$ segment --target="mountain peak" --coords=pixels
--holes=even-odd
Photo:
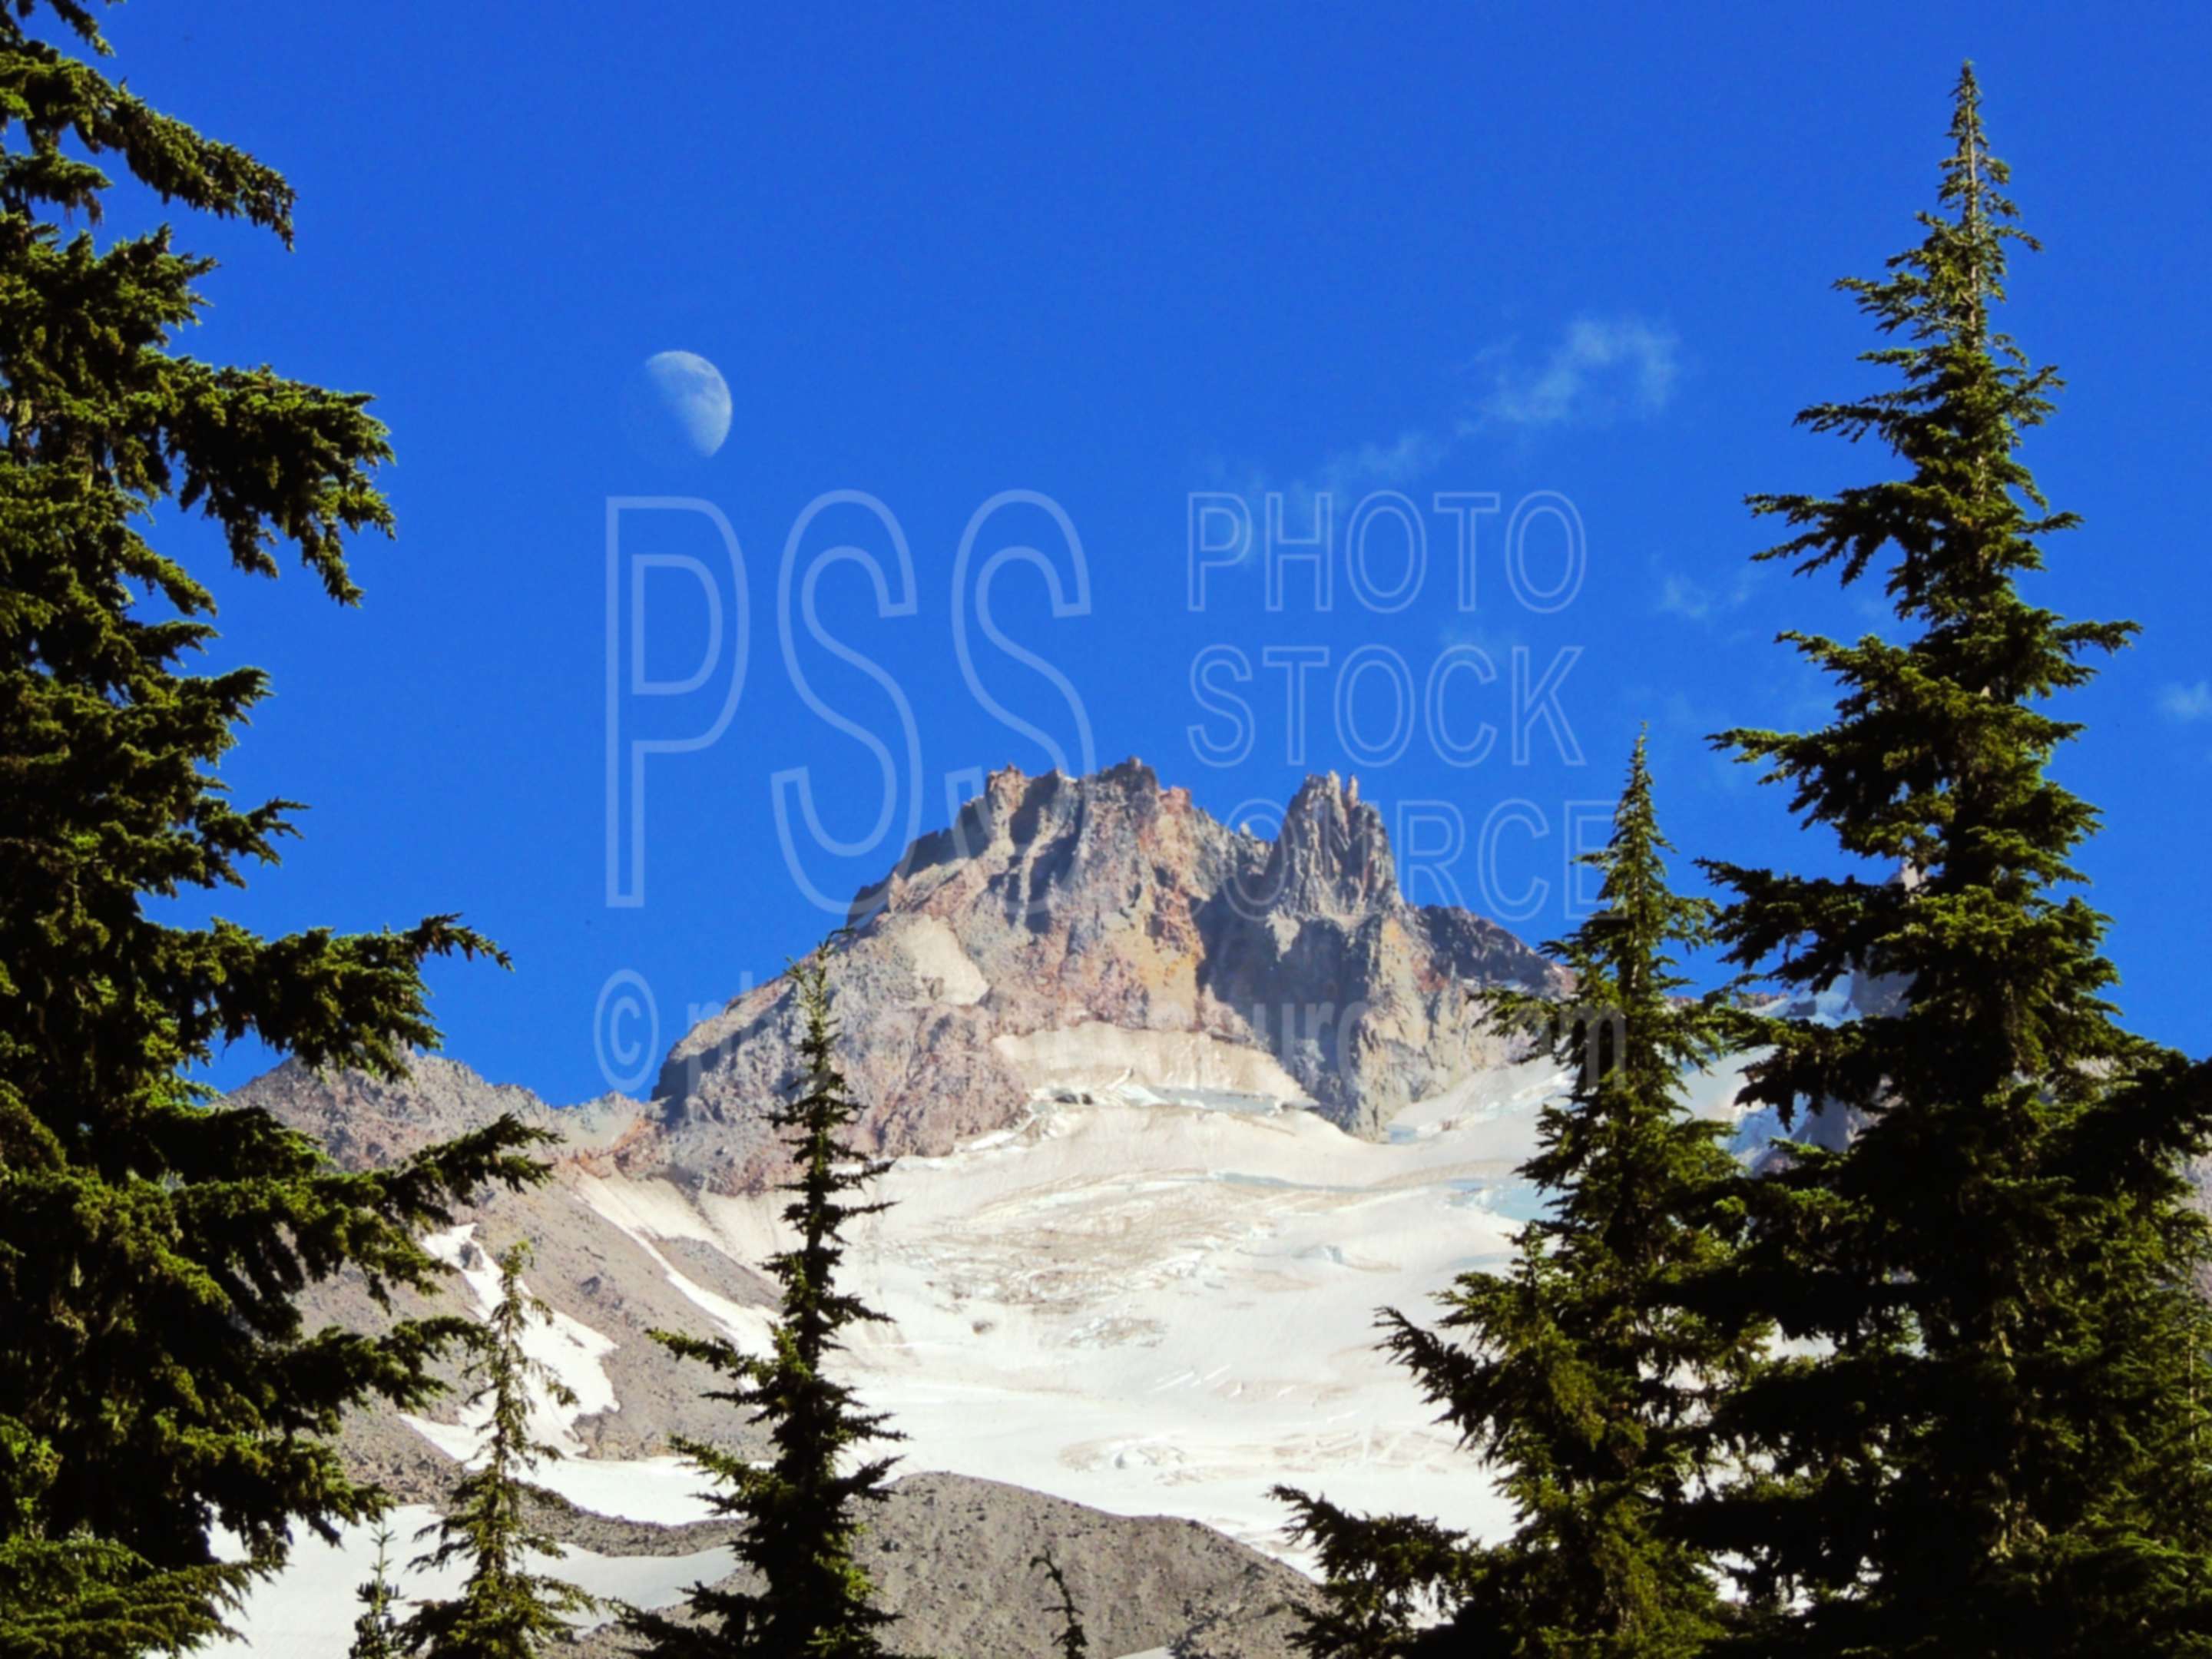
[[[1410,906],[1400,893],[1383,815],[1335,773],[1310,776],[1291,799],[1273,842],[1221,823],[1133,757],[1086,777],[999,769],[947,827],[916,840],[889,873],[859,896],[832,964],[842,1063],[863,1111],[857,1139],[882,1154],[946,1152],[958,1141],[1015,1126],[1042,1103],[1071,1099],[1252,1112],[1314,1110],[1355,1133],[1378,1137],[1401,1110],[1522,1054],[1520,1045],[1481,1022],[1470,994],[1498,982],[1565,988],[1561,971],[1497,925],[1458,908]],[[679,1039],[645,1103],[609,1098],[586,1112],[552,1114],[525,1091],[496,1088],[455,1063],[423,1056],[402,1086],[352,1076],[321,1080],[288,1065],[241,1092],[373,1160],[404,1155],[422,1139],[514,1109],[532,1122],[561,1121],[569,1155],[597,1168],[668,1176],[685,1186],[739,1191],[781,1178],[785,1154],[768,1117],[795,1073],[801,1023],[786,977],[744,993]]]
[[[1395,860],[1381,812],[1372,805],[1360,801],[1357,778],[1344,781],[1333,771],[1324,775],[1310,775],[1288,805],[1261,883],[1276,908],[1296,915],[1347,917],[1364,915],[1399,898]]]
[[[916,840],[889,873],[857,896],[834,971],[848,1076],[866,1109],[862,1136],[881,1152],[941,1152],[963,1138],[1009,1127],[1041,1096],[1134,1091],[1146,1099],[1318,1110],[1356,1133],[1376,1134],[1398,1111],[1507,1056],[1507,1042],[1480,1027],[1468,994],[1483,983],[1557,983],[1557,969],[1501,928],[1460,910],[1412,908],[1401,896],[1383,815],[1335,773],[1309,777],[1291,799],[1273,842],[1225,827],[1134,757],[1084,777],[998,769],[947,828]],[[763,1115],[791,1073],[798,1029],[787,985],[780,979],[742,996],[678,1042],[653,1093],[671,1164],[718,1185],[766,1179],[778,1154]]]

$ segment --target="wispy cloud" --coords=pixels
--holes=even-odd
[[[1703,620],[1710,617],[1716,608],[1716,601],[1710,590],[1682,575],[1669,574],[1664,577],[1657,608],[1662,613],[1677,615],[1692,620]]]
[[[1449,441],[1424,429],[1407,429],[1389,444],[1367,443],[1327,457],[1310,479],[1299,481],[1294,487],[1307,495],[1318,492],[1355,496],[1373,489],[1401,487],[1424,477],[1439,465],[1450,447]]]
[[[1632,315],[1577,318],[1540,362],[1529,362],[1511,342],[1483,354],[1491,382],[1478,407],[1481,419],[1525,428],[1603,424],[1623,418],[1645,418],[1662,412],[1670,400],[1679,375],[1678,337],[1673,331]]]
[[[1359,501],[1376,489],[1407,489],[1434,471],[1449,454],[1454,440],[1424,428],[1407,428],[1389,442],[1371,441],[1328,454],[1302,477],[1281,477],[1259,467],[1234,471],[1217,464],[1215,488],[1242,497],[1256,520],[1267,495],[1281,495],[1285,524],[1295,535],[1314,521],[1318,497],[1329,497],[1333,516],[1338,525]],[[1249,561],[1259,539],[1255,533],[1237,562]]]
[[[1741,609],[1753,598],[1758,581],[1758,570],[1747,564],[1736,572],[1724,588],[1708,586],[1677,571],[1666,569],[1655,561],[1660,577],[1660,592],[1654,609],[1660,614],[1675,616],[1693,622],[1709,622]]]
[[[1338,522],[1360,499],[1377,489],[1408,489],[1442,468],[1470,441],[1507,426],[1525,433],[1651,416],[1662,410],[1671,398],[1678,373],[1678,338],[1672,331],[1632,315],[1577,318],[1540,362],[1529,362],[1510,339],[1482,352],[1474,361],[1475,386],[1471,400],[1463,391],[1457,414],[1428,424],[1405,428],[1389,441],[1370,441],[1330,453],[1300,475],[1285,477],[1264,467],[1235,466],[1218,458],[1212,463],[1212,489],[1243,497],[1256,517],[1266,495],[1279,494],[1288,525],[1310,524],[1322,497],[1328,497]],[[1714,602],[1686,582],[1661,605],[1694,617],[1707,614],[1698,605],[1730,606],[1741,602],[1735,594]],[[1238,562],[1249,560],[1255,548],[1248,542]]]
[[[2212,720],[2212,681],[2200,680],[2192,684],[2170,684],[2161,692],[2159,701],[2160,711],[2173,720],[2190,723]]]

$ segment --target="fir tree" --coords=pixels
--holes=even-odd
[[[1575,1076],[1569,1095],[1541,1109],[1536,1153],[1521,1172],[1551,1198],[1547,1212],[1523,1225],[1510,1271],[1465,1274],[1447,1294],[1441,1329],[1386,1310],[1387,1345],[1463,1437],[1497,1466],[1517,1516],[1511,1538],[1479,1551],[1427,1522],[1351,1516],[1292,1492],[1303,1534],[1320,1546],[1330,1583],[1304,1633],[1310,1652],[1361,1656],[1431,1651],[1649,1659],[1696,1654],[1724,1622],[1714,1568],[1668,1524],[1685,1492],[1703,1480],[1706,1395],[1753,1365],[1765,1332],[1756,1322],[1717,1321],[1683,1305],[1683,1291],[1727,1261],[1741,1208],[1731,1194],[1738,1167],[1719,1142],[1723,1127],[1686,1112],[1680,1077],[1724,1048],[1731,1021],[1718,1000],[1684,1000],[1675,952],[1709,942],[1715,907],[1668,889],[1643,741],[1638,742],[1608,845],[1586,860],[1604,873],[1601,909],[1549,949],[1575,975],[1571,1004],[1510,988],[1480,994],[1492,1021],[1546,1030],[1552,1055]],[[1449,1612],[1449,1628],[1416,1638],[1413,1614]]]
[[[1085,1659],[1090,1650],[1089,1639],[1065,1573],[1048,1547],[1030,1561],[1032,1570],[1042,1569],[1054,1589],[1055,1599],[1047,1608],[1060,1618],[1062,1628],[1054,1643],[1063,1659]]]
[[[164,1571],[119,1546],[82,1534],[58,1541],[27,1533],[0,1540],[0,1654],[6,1659],[109,1659],[109,1656],[181,1653],[225,1633],[222,1615],[234,1605],[252,1575],[243,1567],[216,1565]]]
[[[398,1597],[391,1574],[389,1553],[392,1534],[389,1528],[380,1526],[375,1538],[377,1552],[371,1577],[356,1588],[356,1597],[364,1609],[355,1623],[355,1637],[348,1659],[398,1659],[403,1650],[398,1637],[398,1622],[393,1611]]]
[[[279,1565],[297,1526],[325,1534],[374,1512],[379,1496],[347,1477],[329,1440],[346,1407],[372,1397],[418,1405],[435,1389],[426,1362],[453,1325],[403,1322],[385,1337],[303,1330],[295,1297],[311,1281],[356,1268],[374,1293],[433,1287],[441,1270],[416,1238],[485,1179],[530,1180],[529,1133],[510,1121],[379,1173],[340,1174],[308,1140],[256,1110],[218,1110],[181,1074],[222,1042],[252,1037],[314,1064],[400,1073],[410,1046],[434,1043],[420,971],[426,957],[490,949],[449,916],[395,933],[260,937],[229,921],[173,926],[174,898],[236,884],[290,832],[291,802],[234,805],[213,773],[267,685],[258,671],[185,672],[212,636],[209,587],[144,538],[162,503],[204,516],[239,571],[271,575],[288,542],[329,598],[352,603],[348,544],[392,522],[371,477],[390,451],[363,398],[175,352],[212,261],[176,250],[166,227],[101,241],[59,221],[96,226],[117,166],[166,202],[249,222],[289,242],[292,193],[276,172],[160,112],[29,27],[43,9],[60,40],[104,55],[92,3],[10,0],[0,9],[0,1642],[38,1646],[64,1626],[73,1654],[167,1650],[204,1636],[246,1577]],[[218,1524],[242,1542],[246,1571],[215,1563],[208,1534]]]
[[[2044,706],[2093,676],[2087,657],[2123,646],[2131,623],[2065,621],[2020,591],[2074,517],[2049,508],[2018,452],[2060,382],[1993,325],[2012,249],[2035,246],[2019,228],[1970,67],[1960,79],[1936,210],[1883,276],[1841,283],[1885,338],[1864,360],[1893,378],[1881,390],[1805,410],[1801,424],[1888,449],[1903,475],[1835,494],[1753,496],[1794,533],[1760,556],[1854,582],[1879,573],[1903,641],[1784,635],[1841,688],[1833,721],[1807,734],[1736,730],[1717,738],[1790,788],[1794,811],[1851,855],[1902,871],[1890,882],[1712,866],[1735,897],[1721,929],[1735,960],[1809,991],[1856,969],[1898,977],[1906,994],[1895,1016],[1831,1026],[1800,1018],[1762,1020],[1747,1097],[1790,1115],[1824,1102],[1850,1108],[1864,1125],[1840,1152],[1796,1146],[1781,1174],[1749,1188],[1755,1225],[1733,1287],[1744,1305],[1769,1312],[1798,1346],[1726,1402],[1719,1418],[1746,1474],[1702,1514],[1708,1541],[1742,1556],[1763,1620],[1746,1651],[1832,1656],[2158,1655],[2212,1652],[2202,1366],[2212,1331],[2191,1283],[2205,1248],[2181,1165],[2206,1145],[2207,1074],[2123,1031],[2108,1001],[2104,918],[2068,887],[2098,814],[2045,773],[2075,727]]]
[[[559,1459],[560,1451],[532,1437],[529,1421],[533,1387],[554,1405],[574,1406],[576,1397],[550,1367],[528,1356],[523,1340],[530,1321],[551,1321],[550,1309],[527,1291],[521,1276],[531,1253],[520,1241],[498,1257],[500,1293],[483,1325],[468,1372],[476,1383],[467,1403],[489,1409],[477,1463],[455,1486],[449,1514],[420,1535],[438,1537],[437,1547],[411,1563],[415,1571],[436,1570],[458,1560],[468,1564],[470,1573],[458,1597],[424,1602],[401,1626],[401,1649],[432,1659],[528,1659],[568,1631],[567,1617],[597,1608],[598,1600],[562,1580],[530,1571],[532,1558],[560,1559],[566,1551],[527,1517],[530,1502],[560,1501],[528,1478],[539,1463]]]
[[[836,1062],[826,945],[790,972],[804,1032],[800,1047],[804,1072],[794,1099],[776,1108],[769,1121],[786,1132],[797,1169],[783,1219],[797,1232],[796,1244],[767,1263],[782,1293],[770,1354],[747,1356],[725,1339],[653,1333],[675,1354],[705,1364],[728,1383],[707,1396],[748,1412],[769,1431],[772,1456],[758,1465],[714,1444],[679,1439],[677,1448],[720,1488],[708,1497],[716,1513],[745,1523],[735,1547],[739,1561],[760,1577],[757,1591],[695,1587],[689,1605],[695,1625],[645,1613],[629,1617],[651,1653],[669,1659],[750,1656],[860,1659],[882,1652],[878,1632],[895,1618],[874,1606],[872,1584],[853,1556],[864,1504],[882,1502],[891,1459],[857,1457],[858,1448],[902,1437],[824,1370],[852,1324],[887,1319],[835,1285],[845,1224],[887,1206],[848,1200],[889,1166],[862,1157],[843,1137],[859,1113]]]
[[[1421,1517],[1400,1515],[1358,1516],[1293,1488],[1281,1486],[1273,1492],[1296,1511],[1289,1534],[1313,1552],[1322,1583],[1317,1601],[1300,1610],[1301,1628],[1291,1635],[1292,1644],[1316,1659],[1400,1659],[1449,1653],[1457,1638],[1437,1622],[1468,1601],[1478,1574],[1478,1556],[1463,1534]]]

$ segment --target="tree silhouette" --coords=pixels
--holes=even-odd
[[[524,1344],[532,1321],[551,1322],[551,1310],[528,1292],[521,1277],[531,1252],[520,1241],[498,1257],[499,1291],[469,1370],[476,1383],[468,1403],[489,1409],[477,1464],[457,1483],[449,1514],[421,1536],[437,1536],[437,1546],[412,1564],[416,1571],[440,1569],[456,1560],[467,1563],[470,1573],[458,1597],[423,1602],[400,1628],[402,1647],[431,1659],[527,1659],[568,1632],[570,1617],[593,1611],[599,1601],[568,1582],[530,1570],[532,1558],[560,1559],[565,1549],[527,1517],[529,1501],[553,1498],[528,1478],[538,1463],[559,1459],[559,1450],[532,1437],[529,1422],[532,1388],[553,1404],[574,1406],[576,1396],[548,1365],[530,1357]]]
[[[653,1333],[673,1353],[706,1364],[728,1383],[707,1395],[746,1412],[769,1431],[774,1454],[759,1465],[713,1443],[679,1439],[678,1449],[713,1479],[715,1513],[745,1522],[735,1552],[762,1580],[759,1589],[693,1589],[689,1625],[655,1613],[632,1614],[629,1622],[655,1656],[819,1656],[821,1659],[862,1659],[882,1651],[878,1632],[894,1618],[874,1605],[872,1585],[853,1556],[864,1505],[881,1502],[892,1458],[857,1456],[858,1448],[901,1437],[824,1369],[853,1324],[887,1318],[835,1285],[846,1224],[887,1206],[849,1200],[888,1166],[864,1157],[844,1139],[859,1110],[836,1063],[827,944],[789,972],[801,1020],[803,1074],[794,1098],[775,1110],[770,1121],[786,1132],[797,1169],[783,1216],[798,1237],[767,1264],[783,1291],[769,1354],[745,1355],[726,1339]]]
[[[2212,1649],[2212,1510],[2206,1505],[2204,1362],[2212,1328],[2194,1283],[2206,1253],[2184,1164],[2206,1148],[2212,1101],[2207,1071],[2121,1030],[2106,998],[2106,920],[2069,887],[2099,815],[2045,769],[2077,729],[2046,705],[2094,677],[2087,658],[2124,645],[2133,623],[2066,621],[2021,592],[2074,515],[2050,509],[2018,452],[2060,383],[1994,326],[2011,249],[2031,248],[1984,130],[1981,94],[1970,66],[1960,77],[1936,206],[1882,276],[1841,283],[1881,337],[1863,358],[1890,379],[1885,388],[1804,410],[1800,424],[1887,449],[1903,474],[1825,495],[1765,495],[1752,502],[1794,533],[1760,556],[1853,583],[1876,574],[1905,638],[1784,635],[1839,687],[1833,720],[1808,733],[1741,729],[1715,739],[1790,788],[1793,810],[1850,854],[1899,872],[1889,882],[1712,865],[1735,897],[1720,928],[1734,960],[1807,992],[1860,969],[1905,988],[1895,1012],[1837,1025],[1791,1016],[1757,1020],[1747,1099],[1784,1115],[1833,1104],[1863,1125],[1840,1151],[1796,1145],[1775,1177],[1746,1187],[1755,1224],[1734,1289],[1794,1340],[1790,1353],[1725,1402],[1719,1423],[1742,1475],[1705,1508],[1705,1537],[1745,1560],[1752,1602],[1767,1612],[1741,1647],[1762,1655],[2192,1655]]]
[[[307,1285],[351,1269],[375,1297],[434,1288],[442,1270],[416,1241],[483,1182],[535,1180],[532,1133],[509,1119],[377,1172],[341,1174],[311,1141],[257,1109],[217,1109],[186,1074],[223,1043],[251,1038],[312,1064],[402,1076],[411,1047],[435,1045],[420,970],[428,957],[498,953],[448,915],[395,932],[262,936],[227,920],[185,926],[174,902],[242,884],[247,866],[274,863],[296,802],[234,803],[217,771],[269,684],[252,667],[185,672],[214,640],[210,587],[147,537],[167,505],[208,520],[237,572],[273,577],[286,543],[330,599],[354,603],[350,544],[393,522],[373,477],[391,451],[365,398],[174,351],[215,262],[177,249],[169,227],[99,240],[112,167],[163,201],[291,237],[292,191],[277,172],[162,113],[100,72],[97,4],[13,0],[0,9],[0,1646],[83,1656],[173,1651],[210,1637],[246,1584],[280,1568],[299,1530],[326,1537],[379,1511],[382,1495],[348,1476],[331,1441],[345,1410],[371,1400],[416,1407],[437,1391],[429,1361],[458,1332],[453,1321],[401,1321],[384,1336],[304,1328],[296,1300]],[[209,1538],[218,1527],[240,1541],[243,1559],[218,1563]]]

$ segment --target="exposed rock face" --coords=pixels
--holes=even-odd
[[[1095,1655],[1111,1656],[1168,1649],[1193,1659],[1289,1659],[1297,1607],[1312,1600],[1313,1589],[1297,1571],[1188,1520],[1114,1516],[1001,1482],[934,1473],[894,1481],[886,1504],[872,1515],[857,1553],[885,1608],[900,1616],[884,1636],[891,1653],[963,1656],[964,1659],[1027,1659],[1054,1650],[1060,1627],[1049,1584],[1031,1561],[1048,1547],[1066,1574]],[[690,1553],[725,1540],[732,1529],[712,1522],[677,1528],[642,1527],[570,1511],[542,1516],[549,1529],[566,1541],[608,1553]],[[619,1635],[604,1629],[579,1644],[586,1658],[629,1651]]]
[[[492,1084],[465,1065],[435,1055],[416,1055],[407,1079],[392,1084],[355,1072],[319,1077],[297,1061],[287,1061],[229,1096],[226,1104],[268,1109],[289,1126],[311,1133],[337,1163],[349,1169],[374,1168],[402,1160],[425,1146],[487,1124],[507,1112],[533,1127],[554,1127],[556,1116],[537,1096],[520,1086]],[[565,1129],[581,1128],[581,1117],[565,1121]]]
[[[1382,815],[1334,775],[1308,779],[1272,843],[1220,824],[1134,760],[1082,780],[1001,770],[949,829],[916,842],[888,878],[859,896],[835,975],[844,1059],[856,1097],[867,1105],[863,1135],[883,1153],[944,1152],[957,1139],[1016,1122],[1034,1091],[1134,1085],[1175,1095],[1214,1093],[1308,1103],[1354,1133],[1373,1133],[1404,1105],[1509,1055],[1506,1039],[1480,1029],[1467,994],[1481,983],[1559,984],[1557,969],[1499,927],[1459,910],[1410,906],[1401,898]],[[726,1190],[758,1183],[778,1156],[760,1115],[791,1074],[798,1027],[787,987],[781,979],[740,997],[676,1044],[653,1091],[659,1137],[650,1154]]]
[[[1170,1098],[1215,1097],[1310,1105],[1355,1133],[1374,1134],[1401,1109],[1516,1052],[1507,1037],[1482,1029],[1468,994],[1485,983],[1561,984],[1558,969],[1504,930],[1465,911],[1405,902],[1381,814],[1335,775],[1310,778],[1290,804],[1273,842],[1224,827],[1133,760],[1083,780],[997,772],[951,827],[916,842],[890,875],[859,896],[834,971],[842,1063],[865,1112],[860,1139],[882,1154],[943,1153],[959,1139],[1015,1124],[1038,1091],[1147,1090]],[[555,1115],[523,1090],[490,1085],[453,1062],[425,1057],[402,1086],[349,1076],[319,1082],[288,1066],[240,1093],[317,1134],[343,1163],[373,1165],[508,1110],[559,1132],[586,1164],[732,1192],[760,1187],[781,1169],[781,1148],[764,1115],[789,1085],[799,1028],[788,984],[781,977],[738,998],[676,1043],[647,1103],[612,1097]]]
[[[259,1107],[315,1135],[343,1166],[363,1169],[397,1161],[433,1140],[483,1126],[503,1113],[562,1133],[554,1181],[523,1193],[490,1192],[456,1218],[468,1230],[438,1252],[454,1265],[480,1267],[519,1239],[532,1243],[529,1289],[552,1310],[605,1337],[610,1348],[598,1361],[610,1401],[585,1402],[566,1451],[610,1459],[661,1455],[673,1436],[731,1437],[731,1413],[701,1396],[699,1378],[676,1364],[648,1334],[656,1328],[688,1328],[702,1317],[702,1297],[737,1310],[768,1310],[775,1301],[775,1287],[747,1262],[683,1238],[662,1238],[616,1224],[587,1200],[608,1139],[637,1133],[637,1104],[617,1100],[556,1112],[525,1089],[490,1084],[463,1065],[431,1056],[416,1056],[409,1081],[390,1085],[349,1073],[320,1077],[290,1061],[234,1093],[228,1104]],[[379,1407],[349,1418],[343,1438],[353,1467],[407,1500],[439,1495],[450,1461],[393,1413]],[[330,1323],[374,1334],[399,1316],[483,1312],[466,1282],[451,1278],[434,1300],[399,1292],[391,1310],[377,1306],[355,1274],[311,1284],[299,1299],[311,1328]],[[462,1395],[456,1391],[424,1408],[424,1419],[450,1425],[459,1417]]]

